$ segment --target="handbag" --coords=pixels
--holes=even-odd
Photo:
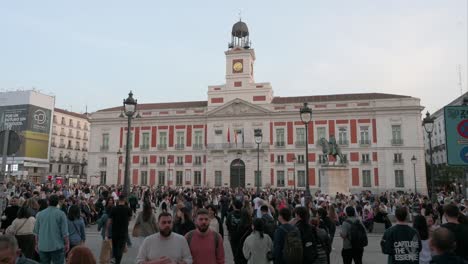
[[[100,255],[99,260],[100,258],[100,263],[110,263],[110,261],[112,254],[112,245],[111,240],[103,240],[102,243]]]

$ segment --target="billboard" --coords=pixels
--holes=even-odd
[[[460,166],[464,166],[468,165],[468,106],[446,106],[444,109],[444,115],[445,125],[446,139],[447,161],[448,165]]]
[[[2,125],[2,129],[10,129],[16,131],[22,139],[22,143],[20,148],[15,156],[43,159],[48,160],[48,150],[51,121],[51,117],[52,113],[50,109],[44,108],[29,104],[24,104],[22,105],[18,105],[0,106],[0,124]]]

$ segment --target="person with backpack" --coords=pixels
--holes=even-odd
[[[228,231],[229,239],[231,246],[232,251],[234,255],[239,245],[240,239],[242,234],[239,234],[238,230],[240,225],[241,217],[241,213],[242,203],[241,201],[236,199],[233,203],[234,207],[233,211],[229,213],[226,219],[226,224]]]
[[[292,263],[297,264],[303,264],[303,248],[301,236],[300,232],[297,227],[289,223],[291,219],[291,210],[286,207],[280,210],[278,219],[281,225],[276,229],[274,236],[274,243],[273,241],[274,248],[273,252],[274,258],[274,264],[288,264]]]
[[[343,243],[342,256],[344,264],[350,264],[354,261],[355,264],[362,264],[362,259],[365,245],[367,247],[368,241],[366,231],[364,226],[360,220],[356,216],[356,210],[352,206],[348,206],[345,210],[347,217],[345,221],[343,222],[340,235],[343,239]]]
[[[264,233],[268,235],[273,241],[274,237],[274,233],[276,229],[276,223],[273,217],[270,215],[268,206],[267,205],[263,205],[260,207],[261,217],[261,218],[264,222]]]
[[[386,230],[381,241],[381,248],[383,253],[388,255],[388,264],[419,264],[419,254],[422,249],[422,243],[417,230],[407,225],[406,220],[408,213],[407,208],[399,207],[395,211],[395,216],[397,221],[395,225]]]
[[[329,263],[329,255],[331,250],[330,241],[328,233],[322,230],[317,228],[309,223],[309,214],[307,208],[302,206],[295,209],[296,221],[296,226],[299,230],[301,235],[302,240],[303,252],[303,264],[325,264]]]

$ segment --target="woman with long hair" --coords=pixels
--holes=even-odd
[[[184,236],[184,235],[190,231],[195,229],[195,225],[191,219],[191,215],[189,210],[185,207],[184,207],[177,209],[173,231],[176,233]]]
[[[217,208],[215,205],[211,204],[207,206],[207,208],[209,213],[210,225],[209,225],[212,230],[219,233],[220,234],[223,239],[224,237],[224,230],[220,217],[217,216]]]
[[[155,215],[153,214],[153,210],[151,205],[148,201],[143,204],[143,208],[142,212],[138,213],[138,215],[135,222],[134,228],[134,236],[142,237],[146,237],[155,233],[158,232],[157,221]],[[137,230],[136,232],[135,230],[136,228]]]
[[[271,255],[273,248],[273,243],[271,239],[268,235],[264,234],[264,221],[260,218],[256,218],[253,222],[252,227],[253,231],[245,240],[242,249],[243,254],[246,259],[248,264],[268,264],[271,262],[266,255]]]
[[[68,257],[67,264],[96,264],[96,260],[93,255],[91,251],[88,247],[84,246],[76,246],[70,251],[69,252]]]
[[[252,214],[250,210],[250,209],[243,208],[241,209],[240,220],[238,230],[239,235],[240,237],[240,241],[239,246],[236,251],[234,255],[234,259],[236,264],[243,264],[247,263],[247,260],[243,254],[243,246],[244,242],[251,233],[252,231]]]
[[[24,206],[18,210],[17,217],[12,223],[6,230],[6,234],[15,236],[18,242],[18,246],[21,250],[21,251],[27,258],[34,259],[37,257],[35,250],[35,236],[33,232],[34,227],[36,219],[31,215],[28,207]]]
[[[415,215],[413,222],[413,226],[417,231],[421,240],[422,245],[422,249],[420,253],[419,254],[419,263],[422,264],[429,264],[431,260],[431,253],[429,245],[429,234],[430,232],[425,217],[421,215],[417,215],[416,217]]]
[[[77,205],[73,205],[69,207],[68,218],[68,229],[70,245],[70,249],[74,247],[84,243],[86,239],[85,226],[85,224],[83,218],[82,218],[80,213],[81,213],[80,209]]]

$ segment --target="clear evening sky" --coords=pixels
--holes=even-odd
[[[207,85],[224,84],[226,50],[232,25],[239,20],[239,12],[249,27],[253,47],[256,52],[255,78],[257,82],[271,82],[276,96],[287,96],[371,92],[403,94],[421,98],[421,104],[432,112],[460,95],[458,67],[461,66],[462,90],[467,92],[467,34],[468,0],[402,0],[380,1],[371,0],[275,1],[109,1],[2,1],[0,8],[0,89],[9,90],[34,88],[56,96],[56,106],[83,113],[86,105],[89,111],[120,105],[131,89],[140,103],[206,100]]]

